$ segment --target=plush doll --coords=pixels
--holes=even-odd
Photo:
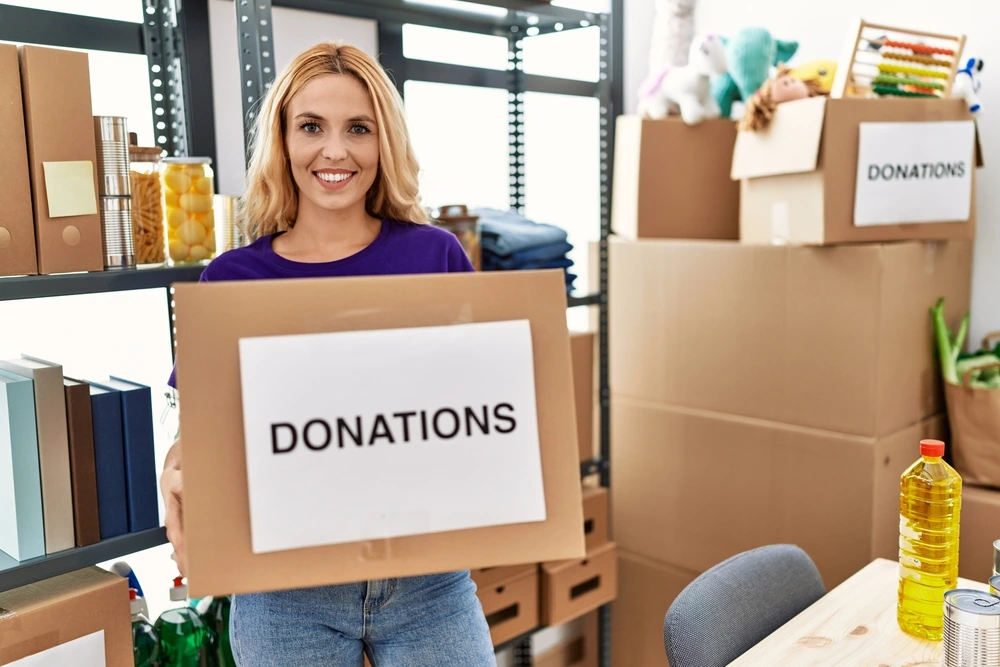
[[[690,49],[688,65],[678,67],[665,66],[651,75],[642,85],[638,110],[641,116],[656,119],[661,119],[672,113],[679,113],[685,124],[694,125],[706,119],[719,117],[720,111],[711,94],[711,77],[723,74],[726,70],[726,59],[724,47],[719,38],[712,34],[694,39]]]
[[[694,15],[696,0],[654,0],[655,14],[652,27],[648,72],[659,71],[664,65],[681,66],[688,64],[688,53],[694,38]]]
[[[978,114],[981,110],[981,103],[978,95],[981,85],[980,74],[984,65],[983,60],[976,58],[969,58],[963,68],[957,71],[951,94],[952,98],[961,98],[965,100],[971,113]]]
[[[788,62],[798,49],[798,42],[775,40],[765,28],[745,28],[730,39],[722,38],[726,48],[728,72],[716,78],[712,84],[712,93],[720,109],[722,117],[731,117],[733,102],[748,100],[768,78],[772,68],[780,62]]]
[[[838,65],[835,61],[825,60],[816,60],[798,66],[792,69],[788,74],[803,81],[814,81],[822,93],[827,95],[831,92]]]
[[[779,64],[777,73],[763,84],[751,97],[746,106],[745,113],[739,124],[739,131],[760,132],[768,127],[779,104],[786,102],[824,94],[818,79],[803,80],[793,76],[784,64]]]

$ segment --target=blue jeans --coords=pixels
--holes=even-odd
[[[374,667],[497,667],[488,625],[468,570],[452,573],[365,582],[305,589],[234,596],[231,610],[230,631],[234,656],[239,667],[361,667],[365,652]]]

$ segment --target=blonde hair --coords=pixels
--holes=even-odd
[[[419,223],[429,222],[427,214],[420,204],[418,189],[418,164],[411,146],[400,95],[379,63],[357,47],[338,42],[323,42],[299,54],[276,79],[264,98],[252,130],[252,153],[247,172],[247,186],[237,208],[237,220],[248,242],[294,226],[298,205],[298,192],[292,177],[286,145],[286,113],[290,99],[315,77],[327,74],[351,75],[367,89],[374,108],[380,150],[378,174],[366,197],[366,211],[370,216]]]
[[[767,128],[772,120],[778,105],[772,98],[773,87],[778,80],[785,76],[790,76],[791,69],[783,63],[778,63],[777,72],[762,85],[751,97],[746,106],[744,115],[738,125],[739,131],[758,132]],[[822,82],[817,78],[802,79],[810,97],[825,95],[822,87]]]

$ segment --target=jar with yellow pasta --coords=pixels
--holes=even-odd
[[[163,150],[157,147],[138,147],[133,143],[129,145],[131,200],[131,213],[136,264],[161,264],[165,262],[165,244],[163,200],[159,168]]]
[[[160,170],[164,205],[166,245],[169,263],[173,265],[212,259],[216,253],[216,241],[213,206],[214,176],[210,158],[185,158],[167,158],[162,160]]]

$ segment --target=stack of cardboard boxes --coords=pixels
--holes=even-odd
[[[919,455],[920,438],[947,438],[947,422],[928,308],[944,296],[952,327],[969,308],[975,215],[974,177],[965,182],[965,217],[952,222],[917,219],[860,224],[856,221],[886,214],[861,180],[872,145],[859,146],[859,128],[911,122],[912,132],[935,131],[934,123],[970,119],[960,101],[815,99],[781,105],[767,134],[737,133],[731,121],[719,120],[688,128],[679,120],[618,120],[613,225],[620,237],[611,243],[610,278],[613,528],[620,551],[620,589],[613,613],[615,665],[666,665],[662,641],[662,620],[673,599],[694,577],[739,552],[773,543],[796,543],[811,556],[831,589],[876,557],[897,558],[899,476]],[[1000,536],[999,493],[971,488],[964,493],[961,575],[983,581],[990,575],[991,542]],[[964,158],[970,174],[981,161],[972,126]],[[665,190],[678,200],[703,202],[702,209],[663,200]],[[681,172],[666,165],[686,160],[692,168]]]

